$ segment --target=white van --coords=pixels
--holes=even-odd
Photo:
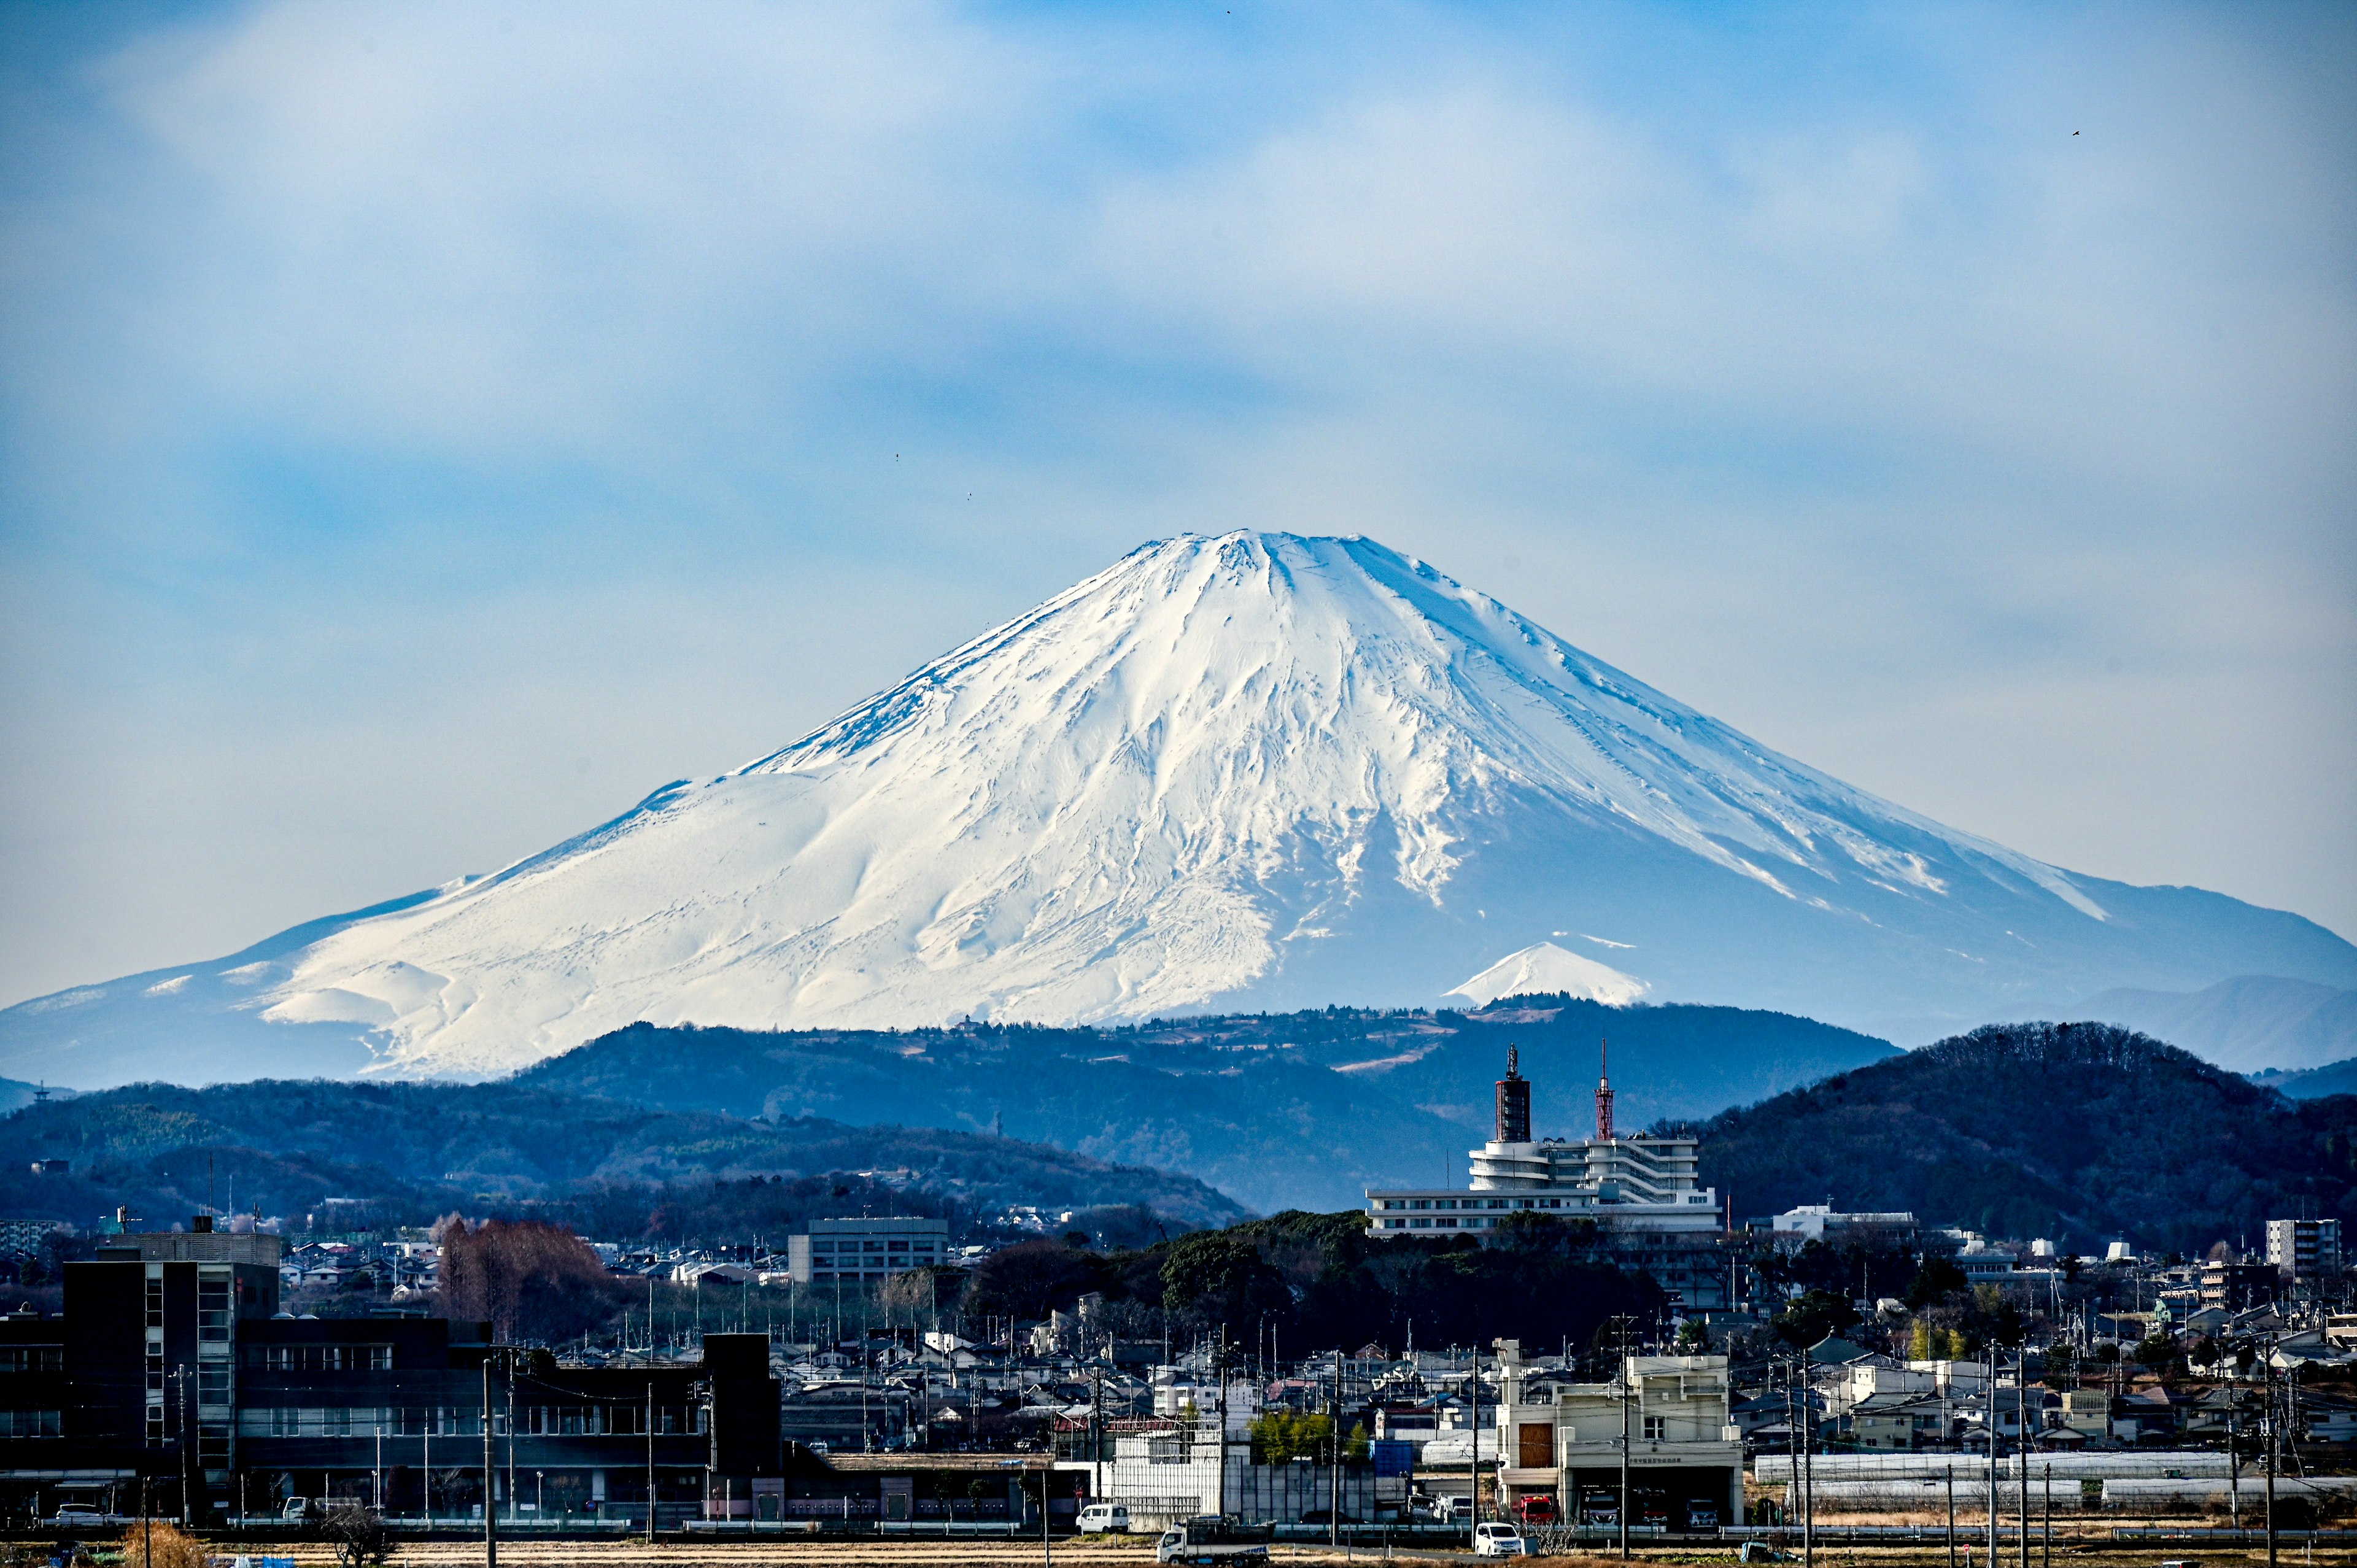
[[[1125,1506],[1118,1503],[1092,1502],[1083,1506],[1079,1514],[1077,1528],[1082,1533],[1127,1532],[1130,1528],[1129,1513]]]
[[[1510,1523],[1492,1521],[1477,1524],[1474,1533],[1474,1550],[1476,1557],[1501,1557],[1527,1555],[1527,1548],[1517,1528]]]

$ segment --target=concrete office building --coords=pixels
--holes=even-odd
[[[857,1285],[878,1283],[897,1273],[944,1264],[948,1259],[948,1223],[945,1219],[902,1216],[813,1220],[811,1232],[788,1237],[788,1277],[796,1284]]]
[[[2273,1219],[2266,1223],[2266,1261],[2280,1277],[2299,1281],[2327,1280],[2338,1276],[2343,1266],[2340,1220],[2329,1219]]]

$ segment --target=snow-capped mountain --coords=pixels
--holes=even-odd
[[[1435,1002],[1459,979],[1544,941],[1663,1000],[1762,1004],[1850,1023],[1972,1018],[2122,984],[2190,986],[2252,971],[2357,984],[2357,949],[2309,922],[2190,889],[2137,889],[2073,875],[1907,811],[1781,756],[1582,652],[1488,597],[1368,539],[1238,533],[1159,541],[937,660],[814,733],[724,778],[667,785],[620,818],[500,872],[295,930],[232,958],[43,998],[0,1014],[0,1071],[91,1085],[140,1073],[238,1078],[286,1068],[474,1076],[518,1068],[633,1020],[750,1026],[908,1026],[961,1018],[1103,1022],[1189,1010]]]

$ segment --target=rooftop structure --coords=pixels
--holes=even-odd
[[[1369,1231],[1380,1240],[1416,1232],[1491,1229],[1512,1212],[1534,1211],[1558,1218],[1586,1218],[1618,1230],[1704,1235],[1721,1229],[1717,1193],[1698,1181],[1698,1141],[1691,1136],[1620,1135],[1612,1127],[1613,1093],[1607,1072],[1598,1076],[1596,1135],[1577,1141],[1530,1137],[1530,1084],[1519,1075],[1517,1055],[1510,1046],[1508,1074],[1497,1083],[1497,1136],[1469,1155],[1470,1178],[1465,1189],[1368,1190]]]

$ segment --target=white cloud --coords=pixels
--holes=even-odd
[[[21,992],[233,947],[257,910],[358,902],[578,828],[595,789],[449,794],[448,768],[523,702],[573,750],[603,726],[647,738],[634,777],[720,766],[774,746],[877,669],[944,647],[1157,532],[1236,523],[1377,532],[1792,753],[2027,851],[2114,875],[2206,882],[2357,927],[2357,848],[2336,780],[2357,763],[2357,550],[2346,527],[2357,346],[2344,24],[2321,16],[1889,11],[1746,33],[1648,13],[1026,14],[928,5],[259,5],[196,14],[58,69],[18,118],[45,151],[0,195],[3,660],[9,932],[39,946],[62,906],[178,912],[113,921],[104,960],[46,950],[0,985]],[[158,803],[173,781],[94,789],[159,691],[208,750],[201,810]],[[725,658],[734,615],[827,628],[741,679],[614,673],[597,653],[603,615],[646,657]],[[252,887],[204,915],[230,865],[185,843],[210,813],[214,843],[307,844],[299,878],[241,853]],[[308,727],[271,708],[285,671],[322,656],[343,711]],[[366,834],[331,798],[351,756],[372,768]]]

